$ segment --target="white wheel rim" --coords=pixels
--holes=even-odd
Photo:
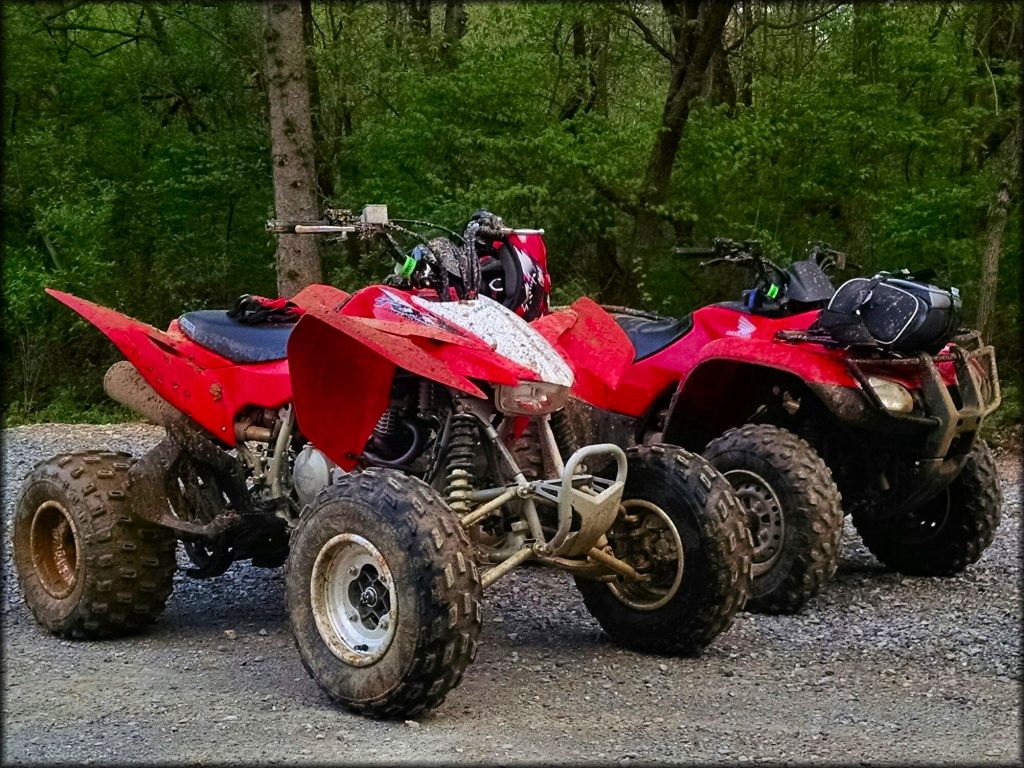
[[[729,481],[742,504],[747,515],[754,547],[751,571],[754,578],[761,576],[772,568],[781,556],[785,537],[785,519],[783,507],[772,486],[761,476],[748,470],[736,469],[724,473],[725,478]]]
[[[360,535],[344,533],[333,537],[321,549],[314,564],[311,579],[310,594],[313,616],[320,636],[331,652],[345,663],[355,666],[367,666],[376,662],[385,654],[395,635],[398,617],[398,603],[392,574],[384,558],[374,545]]]

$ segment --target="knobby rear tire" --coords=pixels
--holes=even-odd
[[[767,518],[771,513],[763,506],[778,503],[781,525],[769,530],[760,522],[752,524],[755,548],[754,577],[747,609],[756,612],[779,614],[797,613],[811,598],[817,595],[836,572],[840,555],[843,521],[840,493],[826,464],[809,444],[787,430],[769,424],[748,424],[728,431],[708,445],[703,454],[738,489],[749,516],[760,513]],[[762,531],[780,536],[774,555],[767,541],[759,543],[757,537]],[[757,497],[754,486],[767,498]],[[760,509],[752,509],[751,501]],[[756,494],[749,498],[741,494]]]
[[[104,450],[59,455],[38,464],[26,478],[18,499],[13,536],[13,558],[22,594],[38,622],[51,633],[70,638],[92,638],[128,634],[151,624],[163,610],[174,585],[176,539],[173,532],[134,517],[130,509],[128,472],[134,461],[129,455]]]

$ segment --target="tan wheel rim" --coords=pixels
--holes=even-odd
[[[630,608],[641,611],[653,611],[665,605],[678,593],[684,573],[684,549],[678,529],[661,507],[642,499],[627,499],[622,502],[619,515],[608,534],[615,555],[635,568],[641,576],[641,581],[630,583],[619,580],[608,582],[608,588],[619,601]]]
[[[62,599],[71,594],[77,584],[80,546],[78,531],[73,519],[64,506],[51,499],[40,505],[34,513],[30,530],[30,548],[35,575],[46,592],[56,599]]]

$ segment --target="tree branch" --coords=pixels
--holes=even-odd
[[[782,23],[767,22],[767,17],[763,16],[744,29],[743,34],[725,49],[727,53],[731,53],[738,49],[755,30],[762,26],[774,30],[786,30],[809,24],[827,17],[839,9],[841,4],[835,4],[816,14],[802,18],[794,22]]]
[[[153,36],[146,33],[133,33],[120,30],[106,28],[90,25],[78,24],[54,25],[46,24],[48,29],[56,31],[91,31],[109,34],[113,34],[128,38],[134,38],[139,39],[143,38],[150,39],[155,39]]]
[[[88,53],[91,58],[97,58],[113,51],[123,46],[130,44],[134,42],[138,42],[139,38],[138,36],[132,36],[109,47],[101,51],[94,53],[87,49],[81,46],[80,47]]]
[[[656,50],[659,54],[670,62],[675,62],[675,56],[659,41],[654,33],[632,9],[628,9],[617,5],[612,5],[611,10],[616,13],[629,19],[637,28],[647,43]]]

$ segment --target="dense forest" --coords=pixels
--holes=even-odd
[[[750,278],[729,268],[705,270],[672,254],[672,245],[707,244],[715,236],[758,239],[782,262],[801,255],[809,241],[823,240],[846,252],[858,271],[930,267],[964,294],[965,322],[982,326],[997,348],[1010,418],[1020,399],[1020,228],[1019,198],[1021,9],[1019,3],[833,3],[765,0],[559,3],[302,1],[317,204],[358,209],[365,203],[387,203],[393,214],[461,227],[476,208],[491,209],[516,226],[545,228],[557,302],[586,295],[672,314],[736,296]],[[61,2],[4,4],[3,350],[6,421],[116,417],[101,391],[102,372],[118,354],[104,338],[42,292],[47,285],[68,290],[163,327],[182,310],[226,306],[240,293],[275,294],[275,241],[263,228],[275,209],[266,8],[261,4],[206,2]],[[348,289],[380,278],[391,266],[376,256],[340,246],[321,247],[324,280]]]

